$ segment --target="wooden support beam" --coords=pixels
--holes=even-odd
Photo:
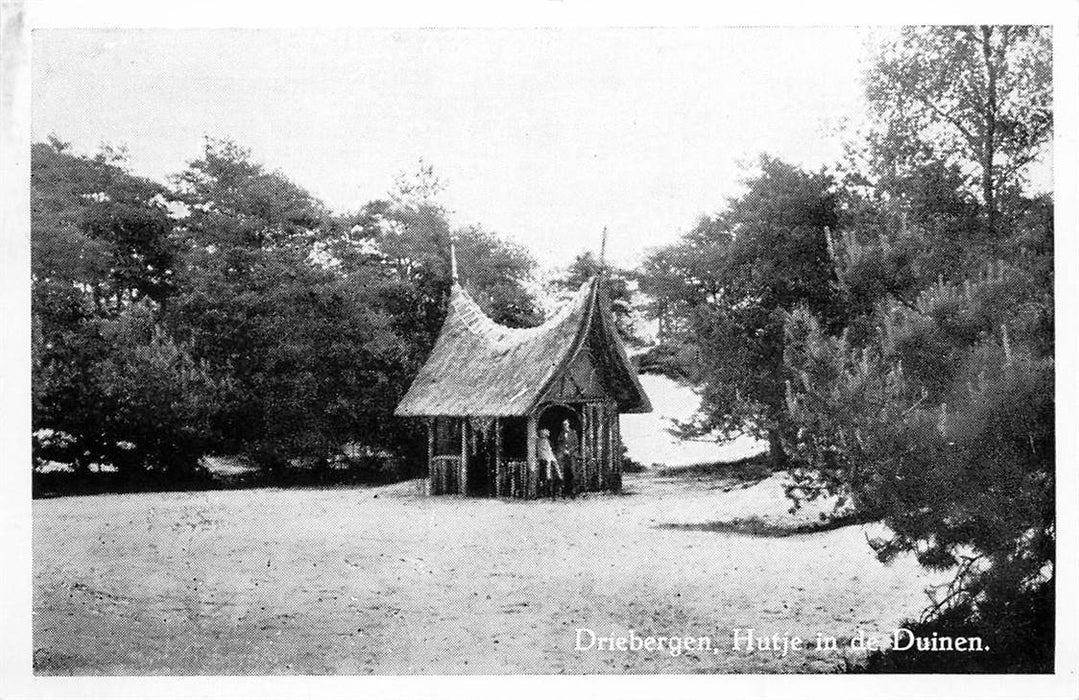
[[[595,466],[597,474],[597,482],[599,490],[605,490],[606,486],[604,466],[604,461],[603,442],[602,438],[604,417],[602,409],[602,405],[597,403],[593,405],[593,435],[595,455]]]
[[[436,477],[434,470],[435,439],[437,423],[437,418],[431,418],[426,421],[428,438],[427,464],[428,484],[428,495],[437,495],[435,483]]]
[[[501,420],[496,417],[493,424],[495,448],[494,446],[495,473],[494,496],[504,496],[504,475],[505,467],[502,455],[502,429]]]
[[[580,438],[581,470],[584,490],[591,491],[591,473],[589,462],[592,456],[592,451],[589,442],[589,432],[591,428],[590,412],[588,404],[583,404],[581,410],[581,427]]]
[[[461,495],[468,495],[468,436],[469,424],[467,418],[461,418],[461,455],[460,466],[459,491]]]
[[[609,490],[609,456],[607,446],[608,424],[606,408],[606,404],[598,404],[597,409],[599,416],[597,428],[597,434],[601,488],[603,490]]]
[[[603,429],[602,436],[604,457],[603,461],[605,477],[605,489],[609,491],[614,488],[612,437],[612,415],[613,411],[609,402],[605,402],[602,406],[603,416]]]
[[[616,468],[617,462],[616,452],[617,408],[615,402],[610,402],[607,406],[607,410],[608,418],[607,422],[608,430],[608,437],[607,441],[608,449],[609,473],[610,487],[613,491],[618,489],[618,476]]]
[[[537,469],[537,433],[538,423],[537,416],[533,413],[528,416],[527,421],[527,452],[526,456],[527,468],[527,472],[525,480],[524,497],[529,499],[533,494],[529,492],[532,491],[534,479]]]
[[[614,461],[615,489],[621,492],[622,484],[622,448],[620,432],[620,416],[615,406],[612,421],[612,437],[613,435],[612,445]]]

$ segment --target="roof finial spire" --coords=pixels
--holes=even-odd
[[[606,271],[606,265],[605,256],[607,244],[608,230],[607,226],[604,226],[602,232],[601,247],[599,261],[600,271],[601,273]]]
[[[455,246],[456,236],[451,234],[450,238],[451,278],[454,284],[458,283],[458,272]]]

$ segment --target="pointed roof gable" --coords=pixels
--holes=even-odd
[[[599,356],[610,391],[621,412],[649,412],[651,408],[616,330],[608,301],[597,276],[584,284],[564,306],[542,325],[533,328],[517,329],[499,325],[485,315],[467,292],[456,283],[452,288],[448,313],[432,353],[395,411],[398,416],[500,416],[527,415],[542,398],[552,382],[587,343],[592,354]]]

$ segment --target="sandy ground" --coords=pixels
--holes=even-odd
[[[744,489],[648,474],[627,477],[627,495],[589,497],[567,502],[517,502],[418,495],[418,482],[369,489],[255,490],[61,498],[34,502],[34,644],[37,673],[193,674],[220,673],[404,673],[825,672],[842,663],[837,652],[746,653],[730,651],[731,628],[753,628],[762,633],[850,636],[860,628],[879,635],[923,606],[927,575],[908,559],[884,567],[872,557],[861,526],[780,538],[669,529],[665,523],[702,523],[752,513],[774,499],[775,478]],[[712,635],[719,654],[575,650],[575,628],[590,628],[598,634]]]
[[[817,632],[842,638],[863,630],[877,637],[925,606],[924,586],[935,582],[909,558],[884,566],[876,561],[865,539],[872,527],[854,526],[811,534],[772,538],[673,527],[752,517],[783,525],[815,518],[814,509],[789,516],[779,475],[751,486],[654,470],[625,478],[626,493],[552,503],[423,496],[421,481],[376,488],[257,490],[74,497],[34,501],[34,639],[36,672],[45,674],[596,673],[827,672],[843,665],[840,651],[748,652],[731,650],[733,628],[814,639]],[[686,419],[696,404],[692,392],[660,377],[642,377],[656,409],[651,415],[625,417],[623,431],[629,454],[642,463],[680,464],[743,457],[759,447],[748,439],[725,445],[679,442],[664,431],[670,417]],[[578,627],[600,635],[710,636],[716,652],[575,650]]]
[[[655,465],[677,466],[719,461],[732,461],[764,450],[766,446],[748,437],[744,436],[723,444],[704,440],[679,440],[668,431],[674,421],[688,421],[699,406],[699,398],[693,389],[665,377],[653,375],[640,375],[640,381],[651,401],[653,410],[645,414],[628,414],[621,416],[621,433],[629,457],[646,466]]]

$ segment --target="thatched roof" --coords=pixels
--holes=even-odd
[[[651,407],[619,338],[601,278],[594,277],[583,285],[567,303],[545,323],[535,328],[515,329],[502,326],[488,318],[464,289],[455,282],[451,294],[448,313],[432,353],[395,411],[398,416],[505,416],[526,415],[540,402],[551,384],[584,347],[597,359],[604,385],[623,413],[649,412]]]

